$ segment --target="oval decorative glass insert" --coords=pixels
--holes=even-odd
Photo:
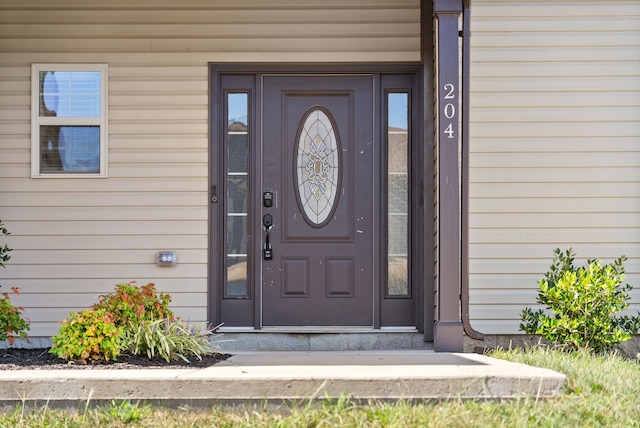
[[[301,120],[297,135],[298,139],[296,146],[296,174],[297,194],[304,218],[311,225],[315,227],[323,227],[329,220],[335,210],[339,193],[340,179],[340,163],[341,159],[340,142],[334,126],[334,121],[327,110],[321,107],[315,106],[308,110]]]

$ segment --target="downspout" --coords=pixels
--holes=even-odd
[[[469,123],[470,65],[470,40],[471,0],[463,0],[462,29],[462,90],[461,99],[462,105],[461,166],[461,279],[461,309],[463,328],[466,335],[473,339],[484,340],[484,334],[473,329],[470,324],[469,309],[469,192]]]

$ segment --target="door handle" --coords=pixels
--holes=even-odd
[[[265,214],[263,217],[263,224],[265,231],[265,240],[263,250],[263,256],[264,260],[271,260],[273,257],[273,251],[271,247],[270,240],[270,230],[273,225],[273,218],[271,214]]]
[[[272,227],[273,223],[273,218],[271,214],[265,214],[263,217],[263,224],[265,228],[269,229]]]

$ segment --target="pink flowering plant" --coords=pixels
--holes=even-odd
[[[2,292],[0,295],[0,342],[8,341],[9,345],[14,345],[15,338],[28,339],[27,332],[30,328],[29,322],[27,318],[23,317],[24,308],[20,306],[14,306],[11,302],[11,298],[9,292]],[[13,250],[5,244],[3,245],[0,244],[0,267],[4,268],[6,263],[11,257],[8,253]],[[6,236],[10,234],[0,220],[0,236]],[[11,294],[15,295],[19,295],[20,291],[18,287],[11,287]]]
[[[13,345],[16,338],[27,339],[28,341],[28,336],[27,332],[30,328],[29,322],[22,314],[24,308],[20,306],[16,306],[12,305],[9,292],[2,292],[0,295],[0,341],[8,341],[9,345]],[[19,287],[11,287],[12,293],[15,295],[19,295]]]
[[[142,321],[151,321],[166,318],[172,320],[174,319],[174,313],[168,308],[172,298],[164,293],[156,291],[155,284],[151,283],[139,287],[136,282],[133,281],[129,283],[121,283],[116,285],[114,292],[109,294],[100,296],[99,302],[93,306],[94,309],[107,311],[113,315],[115,323],[119,325],[125,326],[130,323],[138,323]]]

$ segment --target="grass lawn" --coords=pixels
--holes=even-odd
[[[553,369],[567,375],[569,379],[563,394],[553,399],[522,398],[514,400],[481,402],[454,400],[438,403],[411,404],[407,403],[357,403],[345,397],[335,401],[312,405],[305,403],[295,406],[284,406],[278,411],[253,408],[231,410],[217,407],[210,409],[167,409],[129,402],[120,402],[101,407],[89,407],[72,410],[35,409],[19,407],[0,412],[0,427],[207,427],[419,427],[622,427],[640,427],[640,362],[623,359],[617,356],[593,356],[586,353],[565,353],[540,349],[523,351],[498,351],[491,355],[495,357]]]

